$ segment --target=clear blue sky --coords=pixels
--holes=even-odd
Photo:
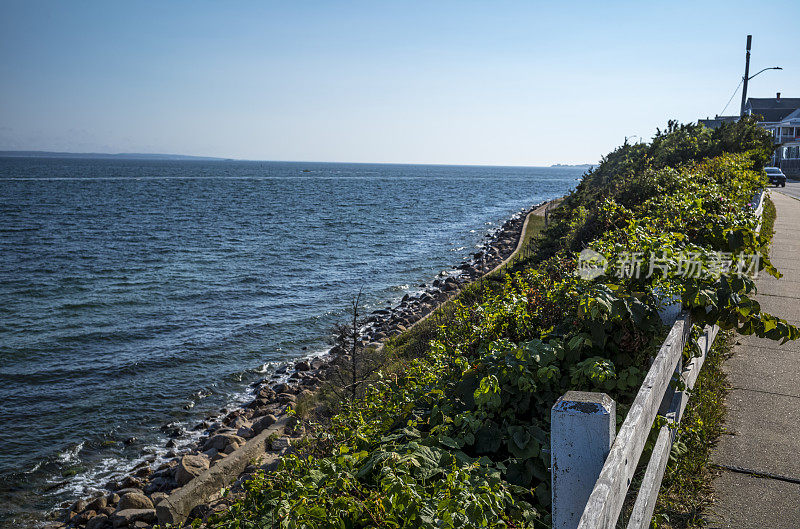
[[[752,71],[778,64],[786,70],[766,72],[751,82],[750,96],[800,96],[800,63],[797,46],[800,1],[700,2],[455,2],[171,1],[0,1],[0,149],[175,153],[269,160],[448,163],[516,165],[593,162],[629,135],[649,136],[670,118],[689,121],[721,112],[742,74],[746,33],[754,34]],[[738,111],[738,94],[726,113]]]

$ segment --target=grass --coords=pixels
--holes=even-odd
[[[724,429],[726,410],[724,399],[727,392],[727,379],[722,367],[724,361],[732,355],[733,339],[731,332],[720,332],[704,364],[690,400],[670,457],[654,513],[653,522],[654,527],[669,529],[694,529],[706,526],[706,516],[711,512],[713,504],[713,480],[717,472],[711,466],[711,456],[718,440]],[[777,216],[774,204],[767,196],[764,202],[760,235],[762,244],[768,247],[774,234],[774,224]]]
[[[765,197],[762,216],[762,223],[760,232],[760,236],[762,245],[769,245],[771,242],[774,235],[774,225],[777,215],[775,206],[771,199],[767,196]]]
[[[525,232],[523,235],[523,245],[529,244],[531,240],[538,236],[545,227],[545,220],[544,216],[536,215],[531,214],[528,219],[528,224]]]
[[[715,446],[724,429],[726,410],[724,401],[727,390],[726,376],[722,368],[723,361],[731,355],[732,338],[729,332],[720,332],[706,359],[690,400],[675,443],[672,449],[653,518],[655,527],[669,529],[684,529],[705,527],[704,520],[713,503],[713,481],[715,473],[710,464],[710,459]]]

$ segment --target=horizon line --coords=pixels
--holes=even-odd
[[[166,153],[120,152],[115,153],[107,152],[89,152],[57,151],[26,149],[0,149],[0,157],[11,158],[43,158],[74,157],[95,158],[110,157],[114,158],[137,157],[141,159],[155,159],[176,158],[172,161],[180,161],[180,159],[190,160],[253,162],[282,163],[308,163],[384,165],[453,166],[474,167],[571,167],[587,167],[596,166],[600,162],[590,163],[568,163],[560,162],[549,164],[509,164],[487,163],[458,163],[424,162],[358,161],[293,160],[237,158],[216,156]]]

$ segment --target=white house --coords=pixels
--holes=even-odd
[[[776,147],[772,161],[773,165],[780,168],[787,176],[800,177],[800,98],[782,98],[779,92],[775,98],[748,98],[745,105],[745,114],[759,116],[759,124],[772,133]],[[701,119],[697,122],[711,128],[719,128],[723,123],[738,121],[739,116],[717,116],[713,119]]]
[[[765,128],[772,132],[775,144],[777,145],[773,158],[773,164],[778,167],[788,176],[800,176],[800,108],[798,108],[776,123],[765,124]]]

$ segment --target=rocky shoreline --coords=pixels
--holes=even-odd
[[[105,491],[63,506],[54,512],[58,520],[45,524],[46,529],[84,528],[88,529],[149,528],[158,523],[156,507],[174,491],[191,483],[194,478],[236,452],[240,447],[286,417],[288,408],[298,400],[310,395],[335,373],[342,358],[334,348],[322,356],[300,360],[253,385],[254,399],[243,407],[232,411],[225,409],[197,424],[192,430],[202,433],[199,440],[181,444],[176,440],[183,432],[174,425],[165,425],[161,430],[171,438],[165,445],[167,451],[162,459],[154,454],[148,455],[124,478],[104,484]],[[366,319],[361,335],[366,343],[378,346],[383,340],[402,333],[429,314],[441,304],[459,292],[463,286],[491,271],[515,252],[527,215],[544,206],[544,202],[516,213],[488,236],[478,251],[451,270],[442,272],[429,284],[420,285],[418,292],[406,294],[396,307],[374,310]],[[286,428],[284,435],[270,440],[265,448],[273,455],[265,465],[248,464],[231,486],[231,493],[222,498],[209,498],[193,508],[187,521],[198,519],[204,521],[212,514],[226,509],[242,495],[242,484],[257,472],[274,468],[280,455],[290,450],[293,436],[301,433]]]

